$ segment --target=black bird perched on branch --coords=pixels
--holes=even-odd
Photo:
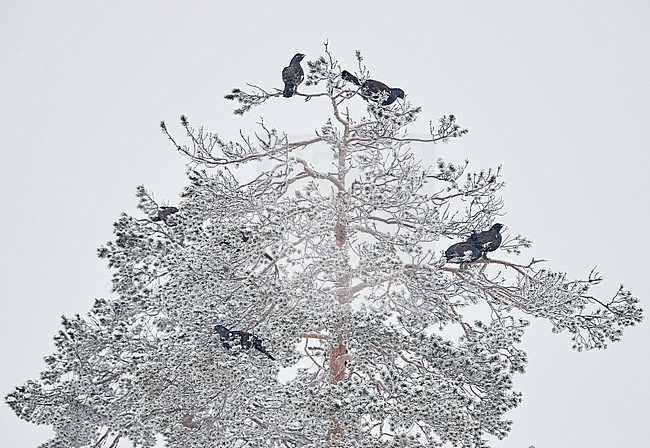
[[[397,98],[404,98],[405,96],[404,91],[400,88],[391,88],[379,81],[369,79],[361,83],[358,78],[344,69],[341,74],[342,79],[361,87],[359,92],[364,99],[376,102],[383,100],[381,104],[383,106],[389,105],[396,101]]]
[[[180,210],[176,207],[170,206],[163,206],[157,211],[157,215],[150,219],[154,222],[162,221],[166,223],[169,216],[178,212]]]
[[[237,336],[239,339],[238,343],[245,351],[253,348],[267,356],[271,361],[276,359],[263,347],[261,339],[249,332],[236,330],[231,330],[220,324],[216,324],[215,329],[219,335],[222,345],[226,350],[231,348],[231,342],[236,342]]]
[[[296,91],[297,87],[304,79],[304,72],[299,62],[306,56],[302,53],[298,53],[293,56],[290,62],[289,66],[285,67],[282,72],[282,78],[285,85],[283,93],[283,97],[292,97]]]
[[[472,262],[477,260],[481,257],[482,253],[479,242],[474,233],[470,238],[470,239],[464,242],[454,244],[446,250],[445,255],[447,262],[463,264]]]
[[[475,238],[474,239],[483,253],[484,255],[488,252],[496,250],[500,245],[502,241],[502,237],[500,231],[503,227],[503,225],[499,223],[495,223],[489,230],[478,233],[473,233],[471,238]]]

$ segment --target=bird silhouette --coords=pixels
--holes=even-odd
[[[397,100],[397,98],[404,98],[405,96],[404,91],[400,88],[391,88],[382,82],[370,79],[360,82],[358,78],[346,70],[343,70],[341,74],[341,78],[360,87],[359,93],[367,101],[379,102],[380,100],[383,107],[391,104]]]
[[[156,222],[162,221],[166,223],[169,216],[178,212],[180,210],[176,207],[170,206],[163,206],[158,209],[157,214],[157,215],[152,218],[151,217],[151,221]]]
[[[479,245],[479,242],[474,233],[470,238],[470,239],[464,242],[454,244],[445,251],[446,262],[463,264],[470,263],[479,259],[482,255],[482,251]]]
[[[219,335],[222,345],[225,349],[229,349],[233,346],[230,344],[240,345],[243,350],[249,350],[252,348],[267,356],[270,360],[276,360],[264,347],[260,338],[248,332],[239,330],[230,330],[226,327],[220,324],[215,325],[215,330]]]
[[[298,53],[293,56],[290,62],[289,66],[285,67],[282,72],[282,78],[285,85],[283,92],[283,96],[288,98],[293,96],[297,89],[297,87],[304,79],[304,72],[299,62],[306,56],[302,53]]]
[[[502,241],[502,237],[500,232],[503,227],[503,225],[499,223],[496,223],[487,231],[476,233],[472,235],[477,243],[484,254],[496,250],[500,245]]]

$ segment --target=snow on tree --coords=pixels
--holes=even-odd
[[[115,225],[115,239],[98,250],[113,271],[114,299],[98,298],[88,314],[62,318],[62,328],[55,337],[57,352],[45,358],[47,365],[39,380],[28,380],[5,399],[22,420],[53,426],[56,436],[43,447],[115,447],[125,438],[138,447],[153,447],[160,436],[168,447],[423,447],[439,446],[486,447],[488,437],[506,438],[512,423],[503,414],[520,403],[522,395],[513,389],[513,375],[525,372],[526,354],[519,346],[530,317],[549,320],[555,332],[570,332],[575,350],[606,348],[609,341],[620,341],[624,328],[642,321],[638,299],[622,287],[608,300],[600,300],[589,292],[602,278],[592,271],[586,279],[571,280],[564,274],[541,268],[541,259],[522,264],[518,255],[531,241],[506,229],[500,249],[467,264],[450,264],[442,255],[448,246],[503,220],[504,208],[498,192],[504,186],[499,168],[470,172],[467,165],[440,161],[427,167],[413,155],[412,145],[453,141],[468,133],[448,114],[429,126],[428,138],[412,138],[408,130],[421,111],[402,98],[384,107],[386,97],[370,98],[341,78],[341,68],[325,47],[325,56],[307,63],[306,81],[290,100],[278,89],[233,90],[226,98],[239,101],[238,115],[270,101],[322,101],[332,110],[311,139],[297,141],[261,122],[258,132],[231,143],[180,118],[188,143],[180,145],[163,121],[161,130],[189,160],[188,184],[177,207],[159,205],[143,186],[136,191],[142,216],[122,215]],[[265,162],[269,167],[257,176],[246,175],[242,166]],[[324,148],[331,153],[331,164],[315,164],[314,153]],[[369,78],[359,53],[359,85]],[[367,111],[356,119],[348,105],[367,106]]]

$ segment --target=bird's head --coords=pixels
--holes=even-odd
[[[393,89],[398,99],[399,98],[403,99],[405,98],[405,94],[403,90],[400,88],[396,88],[394,89]]]
[[[305,56],[305,54],[299,53],[298,53],[294,55],[291,61],[293,64],[294,62],[296,63],[300,62]]]
[[[490,231],[495,232],[500,232],[504,225],[499,223],[495,223],[490,229]]]

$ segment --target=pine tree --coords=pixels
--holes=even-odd
[[[530,239],[505,233],[499,249],[466,264],[451,264],[442,256],[446,247],[488,227],[505,214],[499,192],[504,185],[499,168],[469,172],[469,165],[440,161],[427,167],[413,155],[412,145],[455,141],[467,133],[450,114],[430,124],[428,138],[412,138],[407,130],[422,110],[401,99],[384,107],[385,97],[367,98],[340,77],[342,69],[325,47],[325,56],[309,62],[305,84],[288,100],[279,89],[233,90],[226,98],[241,103],[235,113],[242,114],[269,101],[323,101],[332,112],[311,139],[297,141],[261,122],[259,131],[230,143],[180,117],[188,142],[180,145],[163,121],[161,130],[188,159],[189,182],[177,207],[163,206],[142,186],[136,191],[142,216],[122,215],[114,227],[115,239],[98,250],[113,271],[113,299],[98,299],[86,316],[62,317],[62,328],[55,337],[57,352],[45,358],[47,369],[8,395],[6,400],[22,420],[51,425],[57,435],[45,447],[116,446],[126,437],[137,447],[152,447],[161,436],[168,447],[362,447],[487,446],[486,436],[505,437],[512,425],[503,414],[519,404],[522,396],[513,389],[513,375],[525,372],[526,354],[519,346],[530,317],[549,320],[555,332],[570,332],[575,350],[602,348],[620,339],[624,328],[642,321],[638,299],[622,287],[606,302],[589,292],[602,278],[593,270],[586,279],[573,280],[543,267],[542,260],[521,263],[521,250],[530,247]],[[253,162],[270,164],[260,175],[247,178],[240,168]],[[332,163],[321,166],[313,162],[316,148],[329,150]],[[355,119],[347,107],[352,103],[367,105],[367,112]],[[369,77],[358,52],[360,84]]]

